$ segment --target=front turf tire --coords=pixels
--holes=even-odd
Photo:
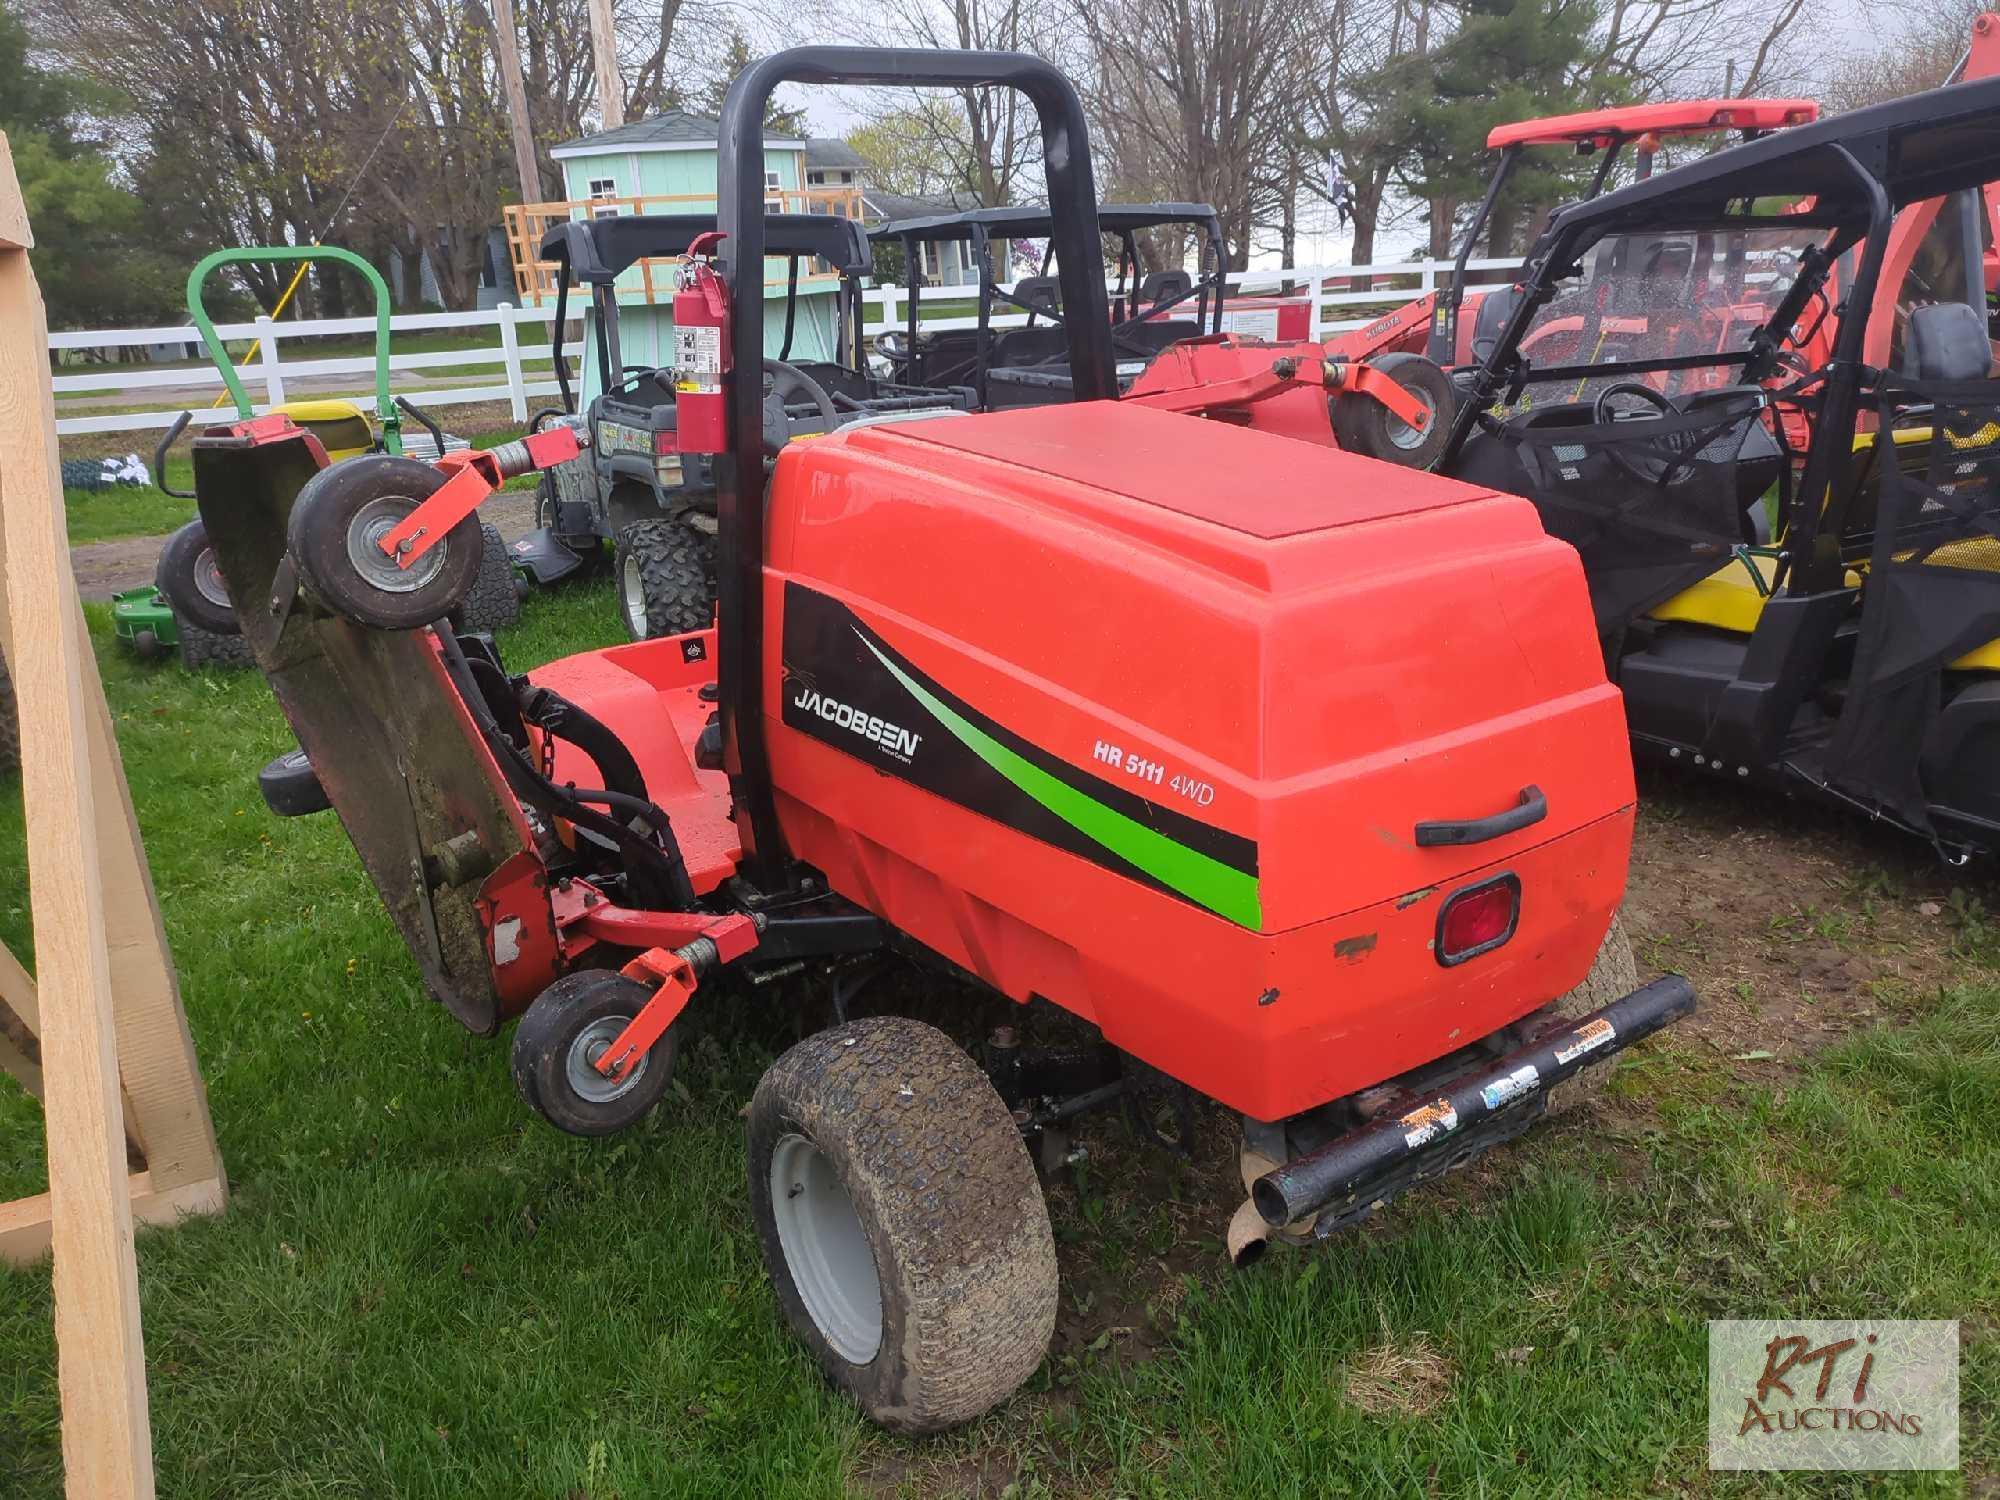
[[[1631,993],[1640,986],[1635,962],[1620,914],[1615,914],[1584,982],[1546,1008],[1546,1017],[1575,1021]],[[1604,1092],[1616,1064],[1604,1062],[1585,1068],[1550,1090],[1547,1105],[1552,1115],[1598,1099]]]
[[[1047,1211],[1031,1161],[1010,1113],[978,1065],[941,1033],[913,1020],[887,1017],[854,1021],[810,1037],[785,1053],[760,1080],[748,1116],[750,1202],[771,1280],[787,1320],[830,1378],[880,1426],[901,1434],[931,1434],[973,1419],[1010,1397],[1041,1363],[1053,1332],[1058,1296],[1057,1265]]]
[[[614,568],[621,618],[634,642],[706,629],[712,622],[716,598],[714,540],[678,521],[648,519],[632,523],[619,532],[615,543]]]

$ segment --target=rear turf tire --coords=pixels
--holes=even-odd
[[[677,521],[649,519],[628,524],[617,536],[613,566],[621,618],[630,637],[636,641],[706,629],[712,621],[716,598],[714,540]]]
[[[454,616],[455,629],[465,633],[487,633],[515,623],[519,618],[522,593],[516,586],[516,576],[507,546],[498,529],[489,522],[481,521],[482,551],[480,569],[475,582]]]
[[[1427,428],[1420,432],[1408,426],[1377,401],[1365,395],[1339,393],[1329,397],[1332,421],[1339,446],[1345,451],[1407,467],[1429,469],[1438,459],[1449,436],[1455,393],[1449,378],[1440,367],[1420,354],[1390,352],[1367,362],[1377,371],[1388,376],[1427,404],[1434,415]]]
[[[1057,1265],[1045,1202],[1018,1127],[983,1071],[951,1041],[930,1026],[902,1018],[868,1018],[820,1032],[789,1050],[763,1075],[748,1111],[751,1207],[774,1288],[787,1320],[830,1378],[880,1426],[905,1435],[932,1433],[972,1420],[1012,1395],[1046,1356],[1057,1309]]]
[[[1541,1020],[1576,1020],[1632,992],[1640,986],[1636,966],[1620,915],[1615,915],[1590,970],[1582,983],[1541,1013]],[[1552,1114],[1572,1109],[1603,1095],[1614,1065],[1602,1062],[1578,1072],[1549,1091],[1548,1108]]]

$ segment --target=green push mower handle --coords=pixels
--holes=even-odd
[[[391,397],[389,376],[391,301],[386,282],[377,269],[356,253],[336,246],[255,246],[220,249],[203,258],[188,275],[187,303],[193,321],[236,406],[239,417],[247,420],[254,413],[251,401],[203,303],[203,286],[210,274],[219,266],[249,262],[286,263],[329,261],[345,264],[364,275],[374,291],[376,308],[375,349],[377,418],[382,434],[383,447],[391,454],[401,454],[400,415]]]

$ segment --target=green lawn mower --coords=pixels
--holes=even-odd
[[[350,266],[366,279],[375,296],[375,412],[373,421],[359,404],[345,399],[301,399],[270,407],[318,442],[331,463],[368,453],[411,456],[428,462],[469,444],[446,433],[413,403],[389,393],[391,299],[384,279],[372,265],[349,250],[326,246],[231,247],[206,256],[190,273],[187,295],[189,312],[234,404],[236,420],[250,420],[254,406],[203,302],[203,288],[210,274],[221,266],[246,262],[299,263],[329,261]],[[251,659],[199,517],[172,533],[162,550],[152,585],[114,595],[113,616],[115,633],[143,658],[162,658],[177,651],[185,667],[249,665]],[[518,619],[522,588],[498,528],[482,521],[484,549],[478,582],[453,619],[459,631],[487,632]],[[173,488],[167,481],[168,451],[194,418],[184,411],[155,449],[155,483],[168,495],[193,500],[194,493]],[[425,430],[406,439],[401,426],[406,414]]]

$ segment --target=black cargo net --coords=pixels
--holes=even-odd
[[[1847,695],[1826,758],[1831,783],[1921,830],[1932,830],[1921,772],[1922,749],[1947,695],[1963,676],[1951,663],[2000,636],[2000,382],[1922,382],[1899,378],[1881,391],[1878,446],[1894,435],[1893,462],[1887,449],[1878,455],[1879,495],[1862,594],[1862,625]]]
[[[1739,388],[1704,392],[1681,407],[1634,397],[1612,386],[1602,393],[1592,419],[1579,424],[1510,421],[1501,431],[1517,457],[1526,482],[1519,488],[1535,502],[1546,530],[1575,547],[1583,561],[1600,632],[1608,634],[1728,563],[1732,555],[1760,540],[1752,508],[1767,489],[1787,477],[1769,422],[1770,399],[1762,390]]]
[[[1789,288],[1808,229],[1694,230],[1614,237],[1594,245],[1577,269],[1537,310],[1516,347],[1516,383],[1481,422],[1509,456],[1497,471],[1482,461],[1462,477],[1503,485],[1533,499],[1549,532],[1577,547],[1585,566],[1600,632],[1606,636],[1770,538],[1766,498],[1781,514],[1790,472],[1771,392],[1740,383],[1753,336]]]

